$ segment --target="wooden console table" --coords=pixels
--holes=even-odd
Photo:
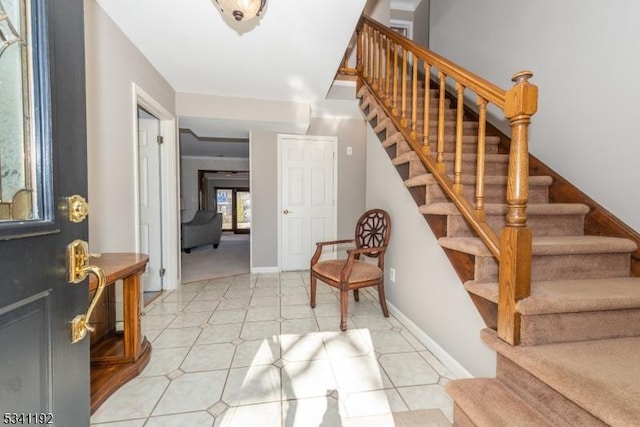
[[[105,272],[107,285],[91,319],[91,325],[96,328],[91,334],[90,352],[91,402],[91,414],[95,411],[105,400],[119,388],[142,371],[149,361],[151,353],[151,345],[142,333],[141,324],[141,275],[145,270],[148,259],[148,255],[135,253],[105,253],[100,257],[91,259],[90,264],[100,267]],[[114,283],[119,280],[123,281],[123,330],[116,330],[116,295]],[[89,285],[90,298],[92,298],[97,286],[97,281],[92,274]]]

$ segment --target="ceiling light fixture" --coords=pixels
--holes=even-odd
[[[222,12],[233,17],[237,21],[246,21],[260,15],[266,5],[266,0],[215,0],[218,5],[219,5]]]

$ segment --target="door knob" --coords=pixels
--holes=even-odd
[[[294,212],[287,210],[289,209],[286,209],[282,212],[286,215],[290,214],[288,213],[292,213]]]
[[[78,195],[74,195],[67,198],[67,206],[68,218],[71,222],[78,223],[83,221],[87,216],[89,212],[89,206],[85,199]]]

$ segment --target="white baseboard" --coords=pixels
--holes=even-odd
[[[251,274],[270,273],[277,273],[281,270],[276,266],[274,267],[252,267],[251,270]]]
[[[429,336],[419,327],[392,304],[387,301],[388,308],[392,315],[406,327],[408,331],[412,333],[433,355],[439,359],[446,368],[458,378],[471,378],[474,376],[468,371],[455,359],[448,353],[435,341]]]

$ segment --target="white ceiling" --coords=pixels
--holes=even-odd
[[[97,0],[99,4],[177,92],[190,92],[235,97],[307,102],[311,103],[323,99],[328,91],[364,6],[367,0],[270,0],[261,16],[250,21],[238,23],[221,14],[212,0]]]
[[[220,12],[214,0],[96,0],[123,32],[176,91],[234,97],[303,102],[311,105],[317,116],[329,112],[338,115],[358,114],[353,102],[335,102],[335,90],[330,90],[337,70],[367,0],[269,0],[261,16],[250,21],[238,23]],[[245,142],[232,142],[221,145],[217,138],[247,138],[250,130],[273,131],[263,123],[183,117],[179,118],[181,127],[189,129],[191,133],[181,132],[182,155],[235,157],[247,151]],[[414,9],[419,0],[392,0],[392,7]]]

